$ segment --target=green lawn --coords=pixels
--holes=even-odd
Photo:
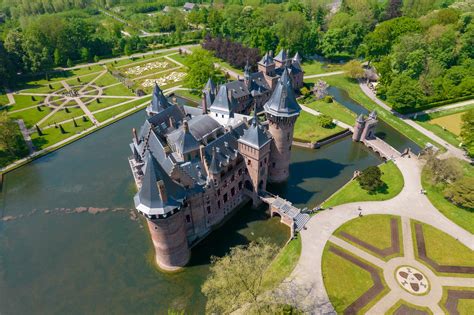
[[[126,87],[121,83],[104,89],[104,95],[119,96],[135,96],[135,95],[131,90]]]
[[[48,126],[46,125],[57,123],[77,117],[83,116],[84,114],[83,110],[79,107],[69,107],[67,113],[65,109],[58,110],[55,114],[51,116],[40,125],[41,127]],[[74,102],[69,102],[68,105],[76,104]]]
[[[474,300],[472,299],[459,299],[458,302],[457,309],[459,313],[459,315],[471,315],[474,308]],[[447,293],[448,290],[472,291],[474,290],[474,288],[464,287],[443,287],[443,295],[441,300],[439,303],[440,307],[444,310],[447,315],[448,313],[446,309],[445,310],[445,305],[448,294]]]
[[[289,276],[295,267],[300,257],[302,244],[299,236],[296,236],[296,238],[292,240],[281,249],[277,256],[272,262],[266,271],[264,277],[263,282],[263,286],[269,290],[270,290],[276,287]]]
[[[371,287],[373,283],[370,273],[338,255],[329,251],[329,247],[338,247],[329,242],[328,241],[323,252],[322,263],[322,271],[325,287],[330,300],[335,309],[338,314],[342,314],[345,309]],[[382,293],[364,308],[366,310],[386,293]]]
[[[356,114],[342,105],[334,101],[332,103],[328,103],[321,100],[318,100],[304,105],[320,112],[327,115],[332,117],[332,118],[350,125],[354,125],[356,117]]]
[[[8,115],[13,119],[23,119],[27,127],[32,127],[39,121],[46,116],[52,112],[51,108],[43,107],[42,106],[42,110],[40,111],[36,108],[27,109],[22,111],[10,114]]]
[[[114,67],[119,68],[126,66],[132,66],[140,64],[146,61],[152,60],[152,59],[156,58],[173,53],[173,51],[167,51],[167,52],[155,54],[146,55],[142,57],[130,58],[125,59],[117,61],[118,62],[108,62],[107,64],[113,65]],[[178,51],[177,49],[176,52]]]
[[[76,78],[69,79],[66,81],[70,86],[83,85],[84,85],[90,82],[100,75],[100,73],[96,73],[92,74],[86,75],[80,78],[76,77]],[[77,80],[79,79],[80,81]]]
[[[114,105],[128,101],[130,101],[130,99],[122,98],[101,98],[99,104],[96,100],[87,105],[90,111],[94,112],[100,109],[106,108],[111,106]]]
[[[425,165],[422,172],[421,180],[423,188],[427,192],[426,194],[431,203],[444,215],[449,219],[461,227],[474,234],[474,211],[470,211],[466,209],[463,209],[453,204],[443,197],[443,191],[445,187],[443,184],[433,184],[431,180],[431,173]],[[465,172],[465,176],[474,176],[473,167],[467,164],[467,162],[462,162]]]
[[[401,222],[400,217],[389,215],[369,215],[360,217],[347,222],[338,228],[334,234],[335,235],[340,237],[351,244],[380,258],[387,261],[395,257],[401,256],[403,253]],[[341,232],[345,232],[355,237],[380,249],[391,247],[391,235],[390,222],[392,218],[397,218],[399,229],[400,252],[384,258],[369,250],[356,244],[349,240],[341,236]]]
[[[38,105],[44,101],[45,97],[41,96],[34,96],[35,101],[34,99],[33,101],[32,96],[24,95],[14,95],[15,103],[14,105],[8,106],[7,110],[9,111],[13,111]]]
[[[386,315],[393,315],[400,306],[404,305],[416,310],[426,312],[429,314],[433,314],[431,310],[430,309],[426,307],[422,307],[417,305],[412,304],[403,300],[400,300],[395,304],[387,311]]]
[[[38,93],[47,94],[58,91],[58,90],[63,89],[64,89],[64,86],[59,82],[52,82],[48,84],[48,83],[45,85],[41,85],[33,83],[32,84],[31,82],[24,86],[25,87],[18,92],[23,93]],[[52,89],[48,86],[51,85]]]
[[[0,106],[3,106],[9,103],[9,100],[7,96],[3,90],[1,90],[0,93]]]
[[[474,266],[474,252],[457,240],[449,235],[437,229],[430,225],[422,223],[427,256],[436,262],[441,265]],[[416,248],[416,241],[414,237],[414,243]],[[412,226],[412,231],[415,228]]]
[[[116,78],[109,73],[105,73],[105,74],[95,81],[94,84],[101,87],[108,86],[119,82]]]
[[[52,145],[58,142],[66,139],[90,127],[94,124],[88,120],[87,122],[83,122],[81,118],[76,121],[79,127],[74,127],[73,122],[70,122],[62,124],[63,127],[66,132],[65,134],[61,134],[60,128],[54,128],[54,127],[42,130],[43,132],[43,136],[39,136],[36,132],[31,135],[32,140],[35,146],[40,149],[43,149]]]
[[[296,123],[294,133],[294,140],[304,142],[317,142],[317,141],[337,133],[344,129],[335,125],[331,128],[325,128],[321,127],[318,123],[318,117],[314,115],[308,113],[304,111],[301,111]]]
[[[122,113],[135,107],[143,104],[149,102],[149,98],[145,98],[143,99],[137,100],[130,103],[115,107],[108,110],[102,111],[97,113],[93,113],[94,117],[100,122],[102,122],[106,120],[116,116]]]
[[[342,64],[325,64],[321,62],[313,60],[309,60],[302,63],[302,68],[304,72],[305,75],[309,75],[325,73],[330,72],[338,71],[342,70]]]
[[[345,90],[351,98],[365,107],[370,110],[376,110],[378,114],[378,117],[386,122],[396,129],[402,131],[403,129],[403,134],[423,148],[429,142],[436,145],[437,143],[430,138],[424,135],[395,116],[375,103],[368,97],[365,94],[360,88],[357,82],[343,75],[327,76],[324,79],[327,83]],[[314,82],[318,79],[311,79],[306,82]]]
[[[386,185],[385,189],[374,194],[370,194],[365,190],[361,188],[357,180],[353,180],[343,187],[322,204],[324,208],[331,207],[347,203],[359,201],[378,201],[391,199],[400,193],[404,185],[404,179],[398,167],[391,161],[390,162],[382,164],[379,167],[383,174],[381,178]]]

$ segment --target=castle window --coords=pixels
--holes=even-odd
[[[219,197],[221,192],[219,188],[217,191],[217,194]]]
[[[262,161],[260,161],[260,167],[262,167]]]
[[[231,177],[231,181],[232,183],[235,179],[235,177],[233,174]]]
[[[242,188],[242,186],[243,184],[241,180],[238,184],[238,189],[241,190]]]
[[[239,168],[238,173],[239,176],[242,175],[242,169],[240,169]]]
[[[288,131],[287,135],[287,139],[289,142],[290,138],[290,134]]]
[[[276,164],[274,161],[272,164],[273,169],[274,167],[275,169]]]
[[[209,206],[207,206],[207,213],[210,214],[211,212],[211,207]]]
[[[220,199],[218,202],[218,207],[220,210],[221,204]]]
[[[267,162],[267,158],[265,156],[264,161],[265,165]]]
[[[231,188],[231,196],[234,196],[235,194],[235,188],[233,188],[235,187]]]
[[[191,222],[191,218],[190,215],[186,215],[186,222],[189,223]]]
[[[247,165],[251,165],[251,160],[249,159],[248,158]]]
[[[223,196],[224,203],[226,203],[228,200],[228,196],[226,192]]]

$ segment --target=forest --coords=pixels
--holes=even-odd
[[[442,0],[343,0],[338,12],[331,11],[331,0],[278,1],[244,0],[199,1],[199,8],[186,14],[179,9],[185,1],[177,0],[145,1],[117,0],[2,0],[0,7],[0,78],[2,85],[14,83],[15,73],[35,73],[49,70],[58,66],[69,66],[79,62],[97,60],[103,57],[143,51],[159,44],[177,44],[207,36],[226,38],[242,47],[257,48],[261,54],[269,50],[289,49],[291,53],[300,52],[306,59],[317,56],[334,61],[344,61],[356,58],[369,61],[378,71],[381,77],[377,90],[380,97],[402,112],[439,105],[446,101],[467,99],[474,94],[473,60],[474,48],[473,3],[468,1]],[[174,32],[170,35],[157,37],[123,36],[124,25],[104,14],[99,10],[109,10],[129,22],[131,28],[156,32]],[[160,11],[166,6],[172,7],[168,14]],[[199,31],[187,33],[192,29]]]

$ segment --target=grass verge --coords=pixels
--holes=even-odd
[[[316,116],[311,114],[304,111],[301,111],[296,123],[294,131],[294,137],[295,141],[308,142],[316,142],[321,139],[328,137],[339,132],[343,130],[341,127],[334,125],[330,128],[324,128],[319,125],[319,118]]]
[[[417,311],[425,312],[428,314],[433,314],[431,310],[429,308],[420,306],[407,302],[406,301],[401,299],[389,309],[386,313],[386,315],[393,315],[397,311],[399,307],[404,306],[406,306],[412,309],[419,310]]]
[[[361,201],[379,201],[391,199],[400,193],[403,188],[404,184],[403,176],[397,166],[391,161],[378,166],[382,172],[381,180],[387,185],[382,189],[373,194],[371,194],[367,191],[361,188],[357,180],[352,180],[323,203],[323,208],[332,207],[347,203]]]

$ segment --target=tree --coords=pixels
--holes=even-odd
[[[211,53],[202,49],[200,49],[195,51],[188,57],[189,61],[189,69],[186,78],[187,83],[194,89],[201,89],[205,84],[209,78],[215,79],[216,75],[216,71],[214,67],[213,61],[213,57]]]
[[[334,127],[334,124],[331,117],[327,115],[323,114],[319,116],[318,116],[317,120],[319,125],[324,128],[330,128]]]
[[[440,159],[433,155],[429,155],[427,161],[427,167],[431,174],[431,178],[434,184],[441,183],[452,183],[458,180],[463,176],[463,172],[462,167],[460,163],[456,158]]]
[[[462,115],[462,119],[461,136],[463,140],[464,145],[467,149],[469,156],[473,157],[474,155],[474,109],[471,109]]]
[[[262,239],[258,243],[253,242],[246,246],[239,246],[232,248],[229,254],[221,258],[213,258],[208,279],[203,283],[202,290],[203,294],[207,297],[206,313],[229,313],[244,306],[257,313],[260,311],[262,306],[259,297],[266,291],[262,284],[264,274],[271,261],[277,252],[276,246]]]
[[[0,150],[5,151],[11,157],[20,157],[25,156],[28,150],[21,134],[18,126],[16,122],[9,118],[5,110],[4,112],[0,114]]]
[[[55,48],[54,52],[53,53],[53,57],[54,65],[57,66],[61,65],[62,61],[62,57],[60,52],[58,48]]]
[[[444,195],[446,199],[450,200],[450,201],[458,206],[468,209],[474,210],[474,177],[465,177],[458,180],[452,184],[447,187],[444,191]]]
[[[358,181],[361,188],[368,191],[370,193],[376,193],[376,191],[384,187],[385,183],[381,180],[382,171],[376,166],[370,166],[361,172],[361,174],[357,177],[357,181]]]
[[[68,57],[66,64],[68,68],[73,67],[74,64],[73,63],[71,59],[69,58]]]
[[[348,62],[343,66],[343,68],[349,77],[353,79],[359,79],[363,77],[365,73],[363,68],[361,62],[357,60],[352,60]]]

